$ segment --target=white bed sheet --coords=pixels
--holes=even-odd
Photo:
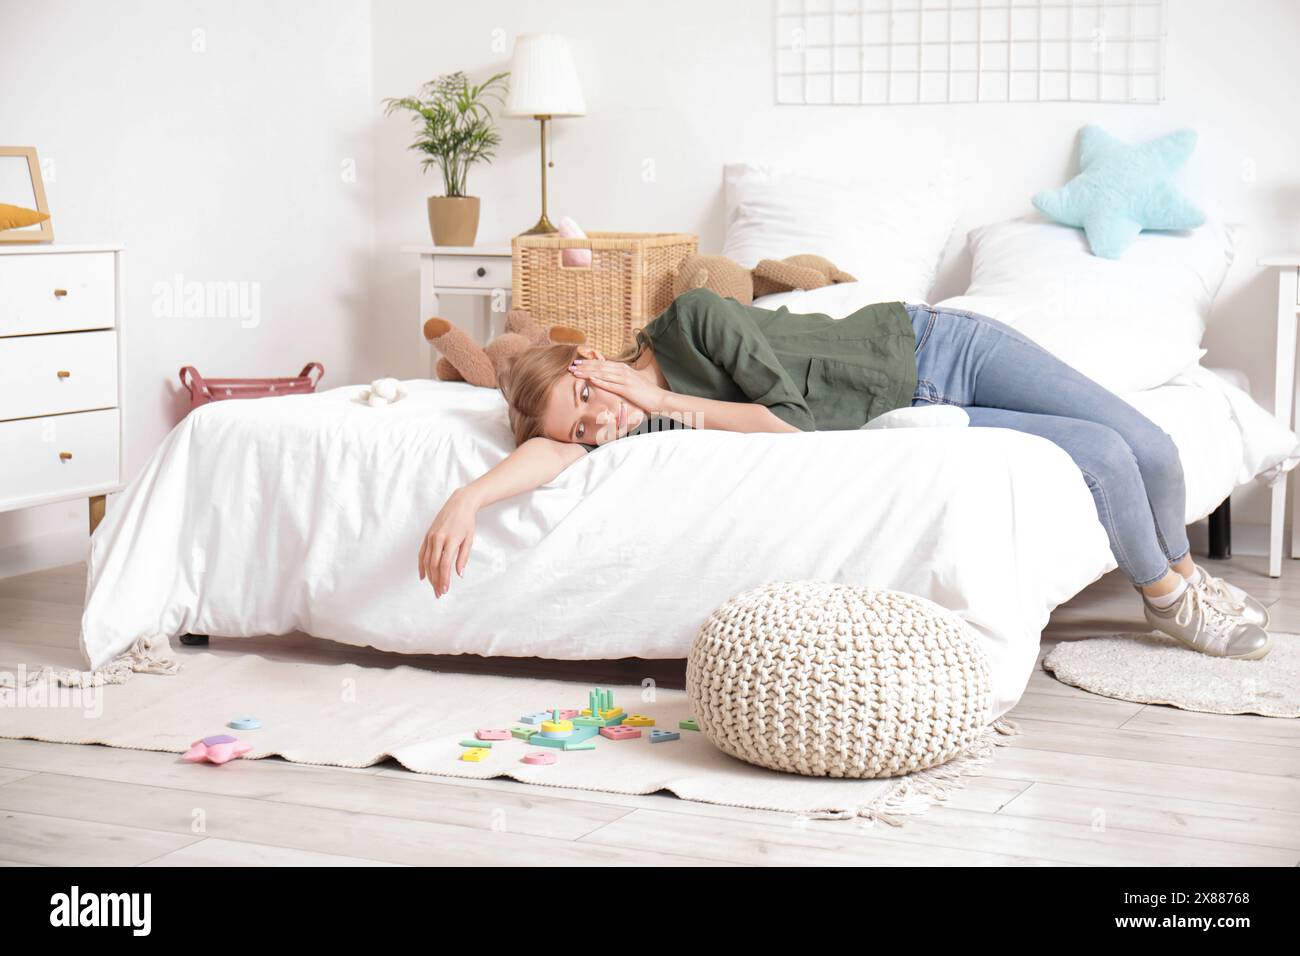
[[[392,651],[581,659],[683,657],[708,611],[739,591],[770,581],[811,578],[906,590],[956,612],[978,632],[991,660],[994,712],[1001,715],[1017,701],[1034,666],[1040,633],[1052,609],[1115,566],[1085,482],[1066,453],[1043,439],[996,429],[912,429],[768,435],[681,431],[642,436],[598,450],[540,490],[482,510],[466,576],[440,601],[416,575],[418,543],[447,494],[508,454],[510,439],[499,394],[467,385],[419,380],[406,383],[410,396],[390,407],[371,408],[356,401],[357,386],[306,396],[214,403],[192,413],[173,430],[113,506],[92,540],[81,644],[91,667],[100,666],[143,637],[199,633],[231,636],[306,632],[328,639]]]

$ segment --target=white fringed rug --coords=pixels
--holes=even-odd
[[[1211,657],[1185,649],[1171,638],[1154,632],[1147,634],[1120,634],[1059,643],[1045,658],[1042,667],[1063,682],[1103,696],[1140,703],[1169,705],[1187,710],[1219,714],[1251,714],[1288,718],[1300,717],[1300,635],[1273,633],[1273,650],[1259,661],[1242,661]]]
[[[125,683],[81,690],[39,681],[33,685],[0,689],[0,736],[180,753],[201,737],[229,733],[253,744],[245,760],[277,755],[294,762],[345,767],[369,766],[390,757],[414,772],[465,778],[509,777],[530,784],[630,794],[670,791],[682,799],[831,818],[863,818],[897,824],[904,815],[921,813],[989,759],[1002,734],[1015,732],[1005,721],[990,729],[972,750],[946,765],[906,777],[866,781],[802,777],[754,767],[721,753],[698,732],[680,730],[680,740],[651,745],[644,727],[641,739],[614,741],[597,737],[595,750],[561,752],[554,766],[522,764],[523,754],[543,749],[515,739],[495,742],[483,763],[460,761],[461,743],[479,729],[517,726],[521,715],[549,708],[585,708],[590,685],[539,679],[439,672],[406,665],[387,667],[304,660],[223,649],[176,648],[182,667],[176,675],[138,674]],[[679,721],[690,716],[685,691],[614,685],[614,706],[655,717],[658,727],[677,731]],[[262,728],[251,731],[228,730],[228,721],[246,714],[261,719]],[[193,763],[193,774],[222,773],[223,767]]]

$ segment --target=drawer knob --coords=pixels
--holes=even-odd
[[[59,457],[61,461],[67,461],[72,459],[72,453],[64,451],[59,453]]]
[[[476,269],[476,275],[481,278],[486,275],[486,269],[481,266]]]
[[[64,370],[59,370],[57,373],[57,377],[60,379],[65,379],[70,378],[70,371]]]
[[[69,294],[66,289],[59,289],[57,288],[53,290],[54,297],[59,298],[65,297]]]

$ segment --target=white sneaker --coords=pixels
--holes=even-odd
[[[1211,656],[1245,660],[1261,659],[1271,651],[1271,637],[1262,627],[1246,620],[1219,603],[1206,597],[1202,590],[1188,585],[1181,598],[1168,608],[1157,608],[1144,598],[1144,612],[1149,625],[1174,638],[1188,648]]]
[[[1200,580],[1195,586],[1204,596],[1226,608],[1243,619],[1262,628],[1267,628],[1270,620],[1269,612],[1265,606],[1242,589],[1221,578],[1209,575],[1205,569],[1200,567]]]

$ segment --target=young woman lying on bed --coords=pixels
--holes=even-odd
[[[972,426],[1007,428],[1045,437],[1066,451],[1083,472],[1117,563],[1142,595],[1146,619],[1153,627],[1206,655],[1259,659],[1271,650],[1267,609],[1243,591],[1193,563],[1184,526],[1184,481],[1179,456],[1169,436],[1125,402],[1012,329],[978,314],[897,303],[871,305],[840,320],[750,307],[701,289],[684,294],[641,331],[634,352],[612,361],[588,346],[555,345],[531,350],[516,358],[502,381],[517,448],[500,464],[450,497],[427,532],[419,557],[419,572],[441,597],[450,588],[452,568],[461,575],[468,561],[478,508],[547,483],[589,451],[610,441],[674,423],[737,432],[790,432],[857,428],[885,412],[910,405],[949,404],[965,407]]]

